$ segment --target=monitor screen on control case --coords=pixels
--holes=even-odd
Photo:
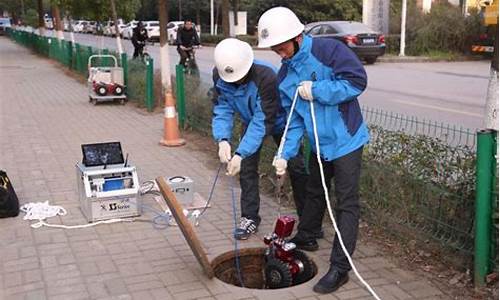
[[[100,166],[118,164],[123,164],[124,160],[120,142],[109,142],[107,143],[85,144],[81,146],[83,154],[83,159],[82,163],[87,167],[96,166]]]

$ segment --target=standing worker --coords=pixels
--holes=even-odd
[[[282,58],[282,65],[278,75],[280,96],[284,107],[292,115],[289,129],[284,146],[282,157],[277,157],[274,164],[278,176],[286,172],[288,160],[297,154],[301,139],[306,131],[312,148],[309,169],[309,179],[306,189],[306,197],[302,214],[299,218],[298,232],[291,240],[301,249],[313,251],[319,249],[315,237],[321,228],[326,206],[325,198],[316,151],[320,152],[327,188],[331,187],[330,180],[334,178],[336,204],[335,209],[335,217],[344,243],[350,255],[354,253],[357,237],[360,211],[359,206],[359,181],[363,147],[369,140],[369,132],[363,119],[357,97],[365,90],[367,83],[367,76],[362,64],[355,54],[341,42],[333,39],[313,38],[303,33],[304,26],[290,9],[282,7],[275,7],[265,12],[258,21],[259,48],[270,48]],[[348,273],[351,267],[343,251],[336,234],[331,253],[329,270],[312,289],[320,294],[333,292],[348,281]],[[313,101],[320,149],[316,149],[310,105]],[[294,110],[290,112],[296,89],[299,95]]]
[[[179,64],[185,66],[186,61],[189,56],[189,52],[193,50],[193,46],[200,46],[200,41],[197,32],[193,25],[191,20],[187,19],[182,27],[178,29],[177,34],[176,40],[177,50],[180,56],[180,60]]]
[[[146,41],[148,38],[147,30],[144,27],[142,21],[139,21],[137,25],[133,30],[133,32],[131,40],[134,47],[134,49],[133,58],[137,58],[139,56],[143,57],[143,51]]]
[[[260,205],[258,168],[261,147],[266,136],[271,135],[276,143],[280,142],[285,123],[285,112],[281,105],[279,96],[276,72],[273,66],[263,62],[255,60],[251,46],[247,43],[233,38],[229,38],[219,42],[214,51],[215,67],[213,71],[214,92],[214,101],[212,125],[213,135],[219,146],[219,156],[221,163],[227,163],[227,174],[234,176],[241,172],[240,176],[241,196],[241,216],[240,223],[234,234],[235,239],[244,240],[257,231],[260,222],[259,209]],[[307,179],[302,155],[298,155],[298,150],[290,161],[289,172],[295,201],[298,208],[302,207],[301,203],[304,198],[304,189]],[[238,113],[244,126],[244,132],[233,156],[230,143],[232,134],[235,113]]]

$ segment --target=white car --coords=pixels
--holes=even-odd
[[[177,32],[179,28],[183,26],[184,22],[185,21],[172,21],[167,24],[167,27],[168,43],[171,45],[175,44],[175,42],[177,38]],[[201,39],[199,30],[195,23],[193,21],[193,27],[197,30],[198,36]]]
[[[127,23],[122,33],[122,37],[126,39],[131,39],[133,34],[133,29],[137,26],[138,22],[139,21],[132,21],[128,23]]]
[[[73,32],[78,33],[83,33],[88,22],[83,20],[79,20],[75,22],[73,26]]]
[[[172,21],[167,24],[167,28],[168,42],[170,45],[175,44],[175,41],[177,37],[177,31],[181,25],[182,26],[184,23],[184,21]]]
[[[148,36],[148,40],[152,42],[159,41],[160,37],[160,28],[159,21],[144,21],[143,24],[147,32]]]
[[[95,34],[97,30],[97,22],[95,21],[88,21],[86,25],[85,27],[84,25],[84,29],[83,31],[84,33]]]
[[[116,34],[115,26],[113,21],[108,21],[104,23],[103,30],[103,34],[107,36],[115,36]],[[124,27],[125,29],[125,25],[123,24],[121,19],[119,19],[118,22],[119,25],[118,25],[120,33],[121,34],[123,30]]]

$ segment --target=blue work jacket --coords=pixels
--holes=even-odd
[[[222,80],[218,74],[217,69],[214,68],[213,75],[214,89],[215,87],[212,126],[212,131],[214,139],[218,142],[225,140],[230,141],[232,134],[234,118],[234,114],[238,113],[246,129],[235,152],[243,158],[247,157],[255,153],[262,145],[265,136],[272,134],[279,134],[283,130],[285,122],[285,112],[281,105],[279,96],[276,69],[275,67],[262,61],[254,60],[253,64],[248,73],[241,83],[229,83]]]
[[[330,161],[351,153],[369,141],[369,133],[362,116],[360,107],[357,97],[365,90],[367,83],[367,75],[361,62],[351,50],[341,42],[333,39],[323,38],[312,38],[307,35],[303,35],[303,41],[298,51],[292,58],[282,60],[282,65],[278,74],[279,89],[283,107],[289,114],[297,87],[303,81],[313,81],[312,88],[314,111],[316,119],[320,150],[320,154],[323,160]],[[304,132],[306,132],[313,151],[317,153],[314,137],[313,126],[309,101],[304,100],[299,95],[293,113],[283,150],[282,157],[287,160],[297,155]]]

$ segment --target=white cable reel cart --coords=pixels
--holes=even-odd
[[[114,101],[118,100],[123,105],[127,100],[127,96],[125,95],[124,76],[123,68],[118,66],[117,60],[115,56],[106,54],[104,55],[98,54],[100,55],[91,55],[88,60],[88,72],[89,76],[87,81],[89,97],[89,102],[96,104],[101,101]],[[104,63],[112,59],[114,66],[106,66]]]

